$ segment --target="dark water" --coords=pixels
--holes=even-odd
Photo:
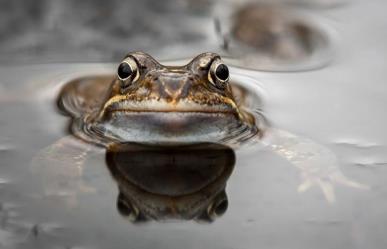
[[[387,140],[385,111],[387,92],[385,84],[387,77],[384,60],[386,37],[385,4],[381,1],[364,2],[356,1],[339,7],[319,9],[318,13],[324,16],[325,24],[337,33],[333,46],[336,52],[330,64],[318,70],[293,73],[266,73],[231,67],[231,76],[248,85],[259,94],[264,115],[270,122],[272,139],[231,151],[223,148],[216,148],[215,157],[202,161],[200,165],[211,165],[186,176],[177,169],[169,174],[162,170],[145,175],[164,176],[154,180],[151,176],[141,187],[154,191],[154,186],[161,182],[164,188],[155,188],[163,193],[178,189],[183,193],[197,192],[209,183],[219,179],[217,187],[192,209],[173,209],[162,199],[158,199],[166,208],[158,210],[169,219],[155,222],[155,208],[148,208],[148,215],[138,216],[127,196],[119,198],[119,190],[126,181],[137,182],[143,175],[128,174],[131,178],[118,178],[111,171],[127,160],[112,152],[115,164],[106,165],[106,153],[104,149],[92,148],[86,158],[81,155],[89,146],[67,136],[68,118],[59,114],[55,106],[55,98],[63,84],[76,77],[111,73],[117,64],[107,63],[67,63],[0,66],[0,248],[269,248],[385,248],[387,241],[385,234],[387,227],[386,177],[387,171]],[[174,154],[156,153],[160,165],[175,159],[192,168],[191,161],[184,161],[184,152]],[[136,154],[129,160],[138,160],[146,166],[147,150],[131,148]],[[18,55],[10,60],[21,61],[19,54],[6,45],[2,45],[2,60],[7,60],[7,53]],[[218,215],[208,216],[207,208],[212,203],[218,203]],[[178,180],[175,186],[162,183],[172,176]],[[93,60],[85,52],[74,60],[80,62],[85,54],[85,61]],[[46,52],[55,58],[65,52],[52,53],[55,47]],[[184,210],[184,218],[172,215],[177,210]],[[46,53],[29,53],[30,58],[38,58]],[[227,196],[227,206],[224,201],[223,187]],[[198,45],[193,48],[200,51],[204,48]],[[137,194],[136,202],[145,196]],[[194,216],[202,219],[190,220]],[[318,11],[315,6],[310,12]]]

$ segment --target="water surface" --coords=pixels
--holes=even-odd
[[[260,83],[263,111],[271,126],[310,139],[327,148],[337,157],[341,172],[351,179],[369,186],[368,190],[334,184],[335,202],[328,202],[320,187],[313,187],[304,192],[297,191],[302,179],[299,170],[267,147],[245,147],[235,150],[235,165],[225,188],[228,198],[228,207],[225,213],[211,223],[171,220],[162,222],[150,221],[143,224],[133,224],[130,219],[123,218],[116,208],[118,192],[117,184],[105,163],[105,150],[96,148],[86,161],[81,171],[78,164],[80,158],[71,156],[61,159],[64,154],[51,151],[55,156],[51,167],[32,167],[31,163],[38,153],[67,135],[68,118],[58,113],[55,104],[56,95],[63,84],[69,80],[80,76],[112,73],[116,64],[79,63],[75,64],[45,64],[4,66],[0,67],[0,203],[0,247],[9,248],[205,248],[384,248],[387,243],[385,232],[387,228],[387,167],[387,141],[385,108],[387,99],[386,74],[383,55],[386,51],[387,26],[382,2],[357,2],[343,7],[329,10],[330,26],[340,34],[335,60],[321,70],[293,73],[267,73],[231,68],[231,74],[247,75]],[[84,147],[78,141],[69,139],[73,149],[67,151],[69,155]]]

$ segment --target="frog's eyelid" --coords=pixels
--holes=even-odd
[[[151,56],[147,54],[140,55],[146,57],[139,58],[135,55],[137,54],[128,54],[126,58],[132,58],[136,63],[138,67],[139,71],[140,74],[150,70],[157,69],[164,67],[165,67],[156,60]],[[146,63],[143,62],[146,61]]]
[[[203,70],[207,69],[208,70],[209,70],[211,66],[214,62],[214,61],[219,60],[221,60],[221,58],[218,54],[217,56],[212,56],[209,60],[204,63],[206,64],[200,64],[203,63],[204,59],[205,58],[201,58],[199,64],[199,68]],[[206,59],[208,59],[207,57]]]
[[[141,64],[138,59],[134,56],[129,54],[130,55],[128,55],[124,58],[123,62],[126,61],[131,60],[135,62],[137,67],[141,67]]]

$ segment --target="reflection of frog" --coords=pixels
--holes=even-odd
[[[116,180],[120,191],[117,200],[117,208],[120,213],[134,221],[176,219],[212,221],[226,211],[228,202],[225,190],[226,182],[232,171],[235,162],[235,158],[233,150],[225,146],[217,144],[201,144],[176,147],[164,146],[165,147],[146,146],[138,144],[129,144],[121,145],[117,144],[109,147],[106,156],[106,161],[112,175]]]
[[[201,54],[185,66],[175,67],[161,65],[148,55],[139,52],[129,54],[120,65],[116,76],[103,77],[99,76],[80,79],[70,82],[63,88],[58,102],[61,109],[72,116],[71,129],[74,135],[83,140],[108,147],[117,142],[139,142],[147,144],[169,145],[212,142],[223,143],[231,146],[247,140],[267,145],[299,170],[303,181],[298,190],[303,191],[315,185],[320,187],[329,201],[334,201],[334,184],[342,184],[354,187],[365,187],[345,177],[338,167],[335,155],[328,149],[310,140],[301,138],[287,132],[272,129],[261,129],[260,115],[255,115],[251,110],[259,108],[256,84],[251,78],[235,75],[230,85],[227,66],[222,63],[218,55],[210,53]],[[84,185],[82,179],[85,162],[89,157],[90,152],[101,152],[96,148],[67,136],[42,151],[34,158],[33,166],[40,171],[40,176],[46,178],[46,193],[75,197],[80,190],[92,190]],[[74,169],[69,168],[74,165]]]
[[[163,66],[147,54],[136,52],[128,54],[118,68],[117,75],[111,84],[104,82],[100,84],[70,84],[61,92],[60,105],[76,119],[73,123],[73,130],[76,136],[99,143],[112,142],[168,143],[173,142],[181,143],[221,141],[225,139],[236,138],[243,134],[255,134],[259,131],[251,115],[239,107],[234,99],[230,84],[228,67],[223,63],[218,55],[211,53],[205,53],[198,56],[185,66]]]

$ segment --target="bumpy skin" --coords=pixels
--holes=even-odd
[[[220,60],[219,55],[212,53],[204,53],[196,57],[188,64],[180,67],[174,66],[164,66],[160,64],[152,57],[142,52],[136,52],[127,55],[135,60],[139,66],[139,79],[127,89],[123,91],[120,85],[120,81],[117,77],[113,83],[111,90],[106,103],[101,111],[105,115],[121,107],[126,110],[139,111],[155,111],[159,110],[168,111],[204,111],[215,112],[222,108],[223,111],[237,114],[238,111],[234,102],[230,86],[227,84],[224,89],[220,89],[210,83],[208,74],[211,64],[214,60]],[[137,108],[134,107],[125,109],[125,102],[137,103]],[[152,101],[158,102],[158,105],[153,106]]]
[[[185,66],[166,66],[162,65],[149,55],[141,52],[135,52],[127,55],[125,59],[130,59],[136,62],[139,74],[138,78],[127,86],[122,87],[122,81],[116,76],[111,85],[103,90],[95,84],[84,82],[82,86],[73,86],[73,90],[83,101],[75,100],[73,96],[62,91],[60,102],[63,108],[74,117],[78,119],[73,122],[73,132],[80,137],[89,137],[96,141],[123,142],[162,143],[177,143],[210,142],[228,140],[246,134],[252,135],[258,132],[251,115],[241,110],[235,102],[231,88],[227,81],[220,87],[210,80],[211,66],[214,62],[220,62],[221,58],[215,53],[202,53]],[[88,100],[94,105],[87,105]]]

